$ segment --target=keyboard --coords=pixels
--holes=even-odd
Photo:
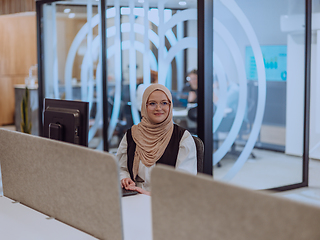
[[[123,197],[128,196],[134,195],[139,193],[138,192],[133,190],[127,190],[123,188],[122,189],[122,195]]]

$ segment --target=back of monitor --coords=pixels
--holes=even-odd
[[[122,239],[122,227],[119,176],[118,167],[115,158],[110,154],[96,151],[83,147],[62,142],[6,130],[0,129],[0,136],[1,168],[4,195],[23,204],[85,232],[90,234],[100,239]]]

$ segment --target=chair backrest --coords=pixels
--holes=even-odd
[[[194,108],[190,108],[188,111],[188,118],[192,121],[196,122],[197,120],[197,107],[192,107]]]
[[[180,171],[176,171],[173,167],[157,165],[152,171],[151,176],[152,195],[151,202],[152,210],[153,240],[172,239],[182,239],[186,240],[197,239],[239,240],[246,239],[263,240],[276,239],[305,240],[320,240],[320,230],[319,226],[320,218],[320,208],[292,201],[265,193],[246,189],[213,180],[212,176],[201,174],[196,176]]]
[[[4,197],[8,197],[36,210],[94,236],[100,239],[123,239],[122,232],[121,198],[118,166],[114,156],[105,152],[96,151],[88,148],[22,133],[0,129],[0,157]]]
[[[197,152],[197,172],[199,173],[203,173],[203,167],[204,151],[204,144],[203,142],[199,137],[193,136],[194,141],[196,146]]]

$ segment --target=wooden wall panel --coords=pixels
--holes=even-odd
[[[29,67],[37,63],[37,59],[36,54],[37,50],[36,37],[36,18],[35,13],[26,13],[22,14],[7,15],[0,16],[0,76],[15,75],[20,75],[28,73]]]
[[[20,14],[4,15],[0,16],[0,125],[10,124],[14,124],[14,84],[23,84],[25,77],[27,77],[29,73],[29,68],[37,63],[36,26],[36,17],[35,13],[24,13]]]
[[[11,104],[12,98],[12,93],[13,89],[11,89],[12,85],[11,83],[11,79],[7,77],[2,77],[4,78],[0,78],[0,125],[4,125],[7,124],[12,123],[13,119],[12,108],[12,102]],[[14,107],[13,105],[13,109],[14,111]]]
[[[0,15],[10,14],[17,13],[35,11],[35,0],[0,0]]]
[[[19,84],[24,83],[24,77],[0,77],[0,126],[3,125],[13,124],[14,122],[15,108],[14,87],[15,84]]]

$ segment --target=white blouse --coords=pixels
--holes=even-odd
[[[180,141],[179,149],[175,168],[195,175],[197,174],[197,158],[196,147],[193,139],[190,133],[186,130],[183,135]],[[120,170],[120,181],[124,178],[130,178],[129,172],[127,168],[127,140],[126,133],[120,143],[117,153],[116,157],[119,162]],[[145,166],[140,160],[138,175],[143,181],[143,182],[136,183],[138,187],[140,187],[145,190],[150,191],[150,175],[151,171],[155,164],[149,167]]]

